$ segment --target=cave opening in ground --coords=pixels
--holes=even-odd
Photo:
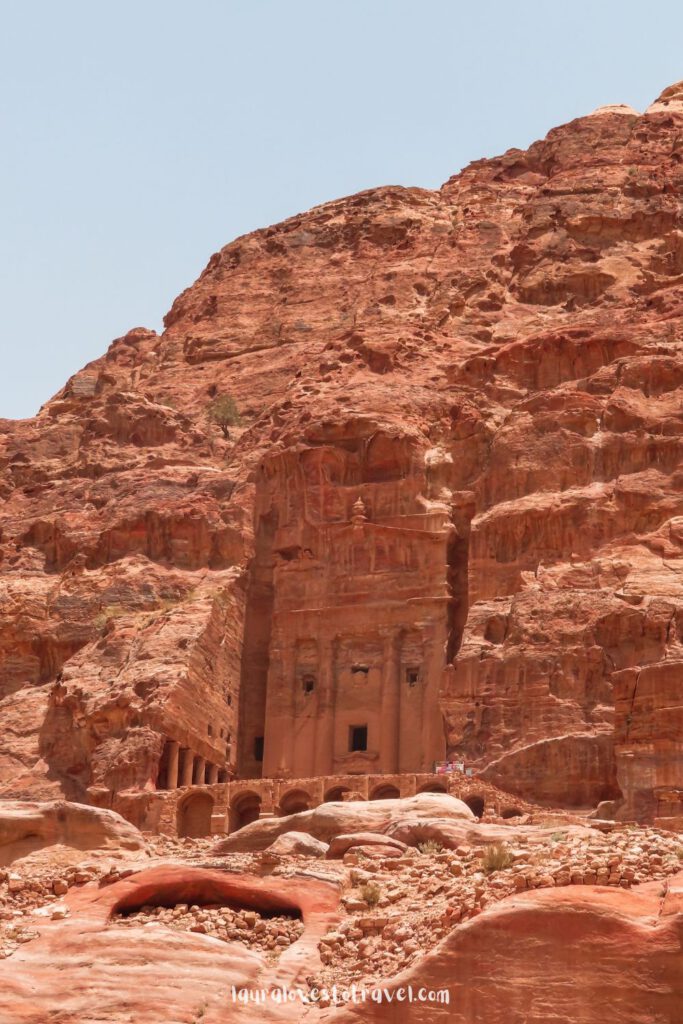
[[[255,880],[227,870],[219,871],[212,867],[207,869],[193,867],[173,874],[169,868],[159,868],[141,873],[136,881],[134,877],[127,881],[129,887],[111,908],[110,916],[128,917],[144,910],[181,908],[228,909],[235,911],[253,911],[262,918],[285,917],[301,921],[303,917],[296,893],[290,896],[259,884]]]
[[[181,898],[180,894],[175,895],[171,894],[147,895],[144,900],[117,910],[112,914],[112,918],[129,918],[158,908],[169,909],[200,908],[204,910],[215,910],[226,908],[236,912],[245,911],[253,911],[260,918],[267,920],[278,918],[286,918],[299,921],[303,919],[300,910],[282,906],[266,908],[255,907],[251,901],[232,898],[216,899],[215,894],[203,896],[199,893],[195,893],[192,900]]]

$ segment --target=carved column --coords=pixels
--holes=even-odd
[[[384,634],[382,690],[381,705],[380,772],[387,774],[399,772],[400,697],[400,631],[393,630]]]
[[[210,764],[208,767],[208,784],[213,785],[218,782],[218,766],[214,764]]]
[[[287,772],[294,772],[296,739],[296,650],[294,645],[290,645],[283,651],[283,704],[286,709],[283,724],[283,735],[281,764],[277,766],[282,768]]]
[[[445,755],[445,746],[443,732],[443,721],[439,704],[438,686],[445,656],[443,644],[439,644],[431,629],[425,637],[423,651],[424,681],[421,713],[422,717],[422,771],[431,771],[435,760],[443,759]]]
[[[168,748],[167,773],[167,787],[169,790],[177,788],[178,784],[179,752],[179,743],[176,741],[169,741]]]
[[[191,786],[193,778],[193,769],[194,757],[193,752],[188,747],[182,750],[183,757],[182,762],[181,785],[184,786]]]
[[[195,785],[203,785],[205,780],[204,777],[206,759],[198,755],[195,760],[194,769],[194,778],[193,780]]]
[[[336,696],[335,673],[336,641],[327,637],[321,637],[318,642],[318,685],[319,689],[316,724],[315,747],[312,775],[321,776],[333,774],[335,733],[335,710]]]
[[[264,756],[262,771],[263,777],[279,776],[292,770],[294,754],[295,716],[294,678],[295,668],[295,651],[292,645],[283,645],[279,638],[271,643],[268,679],[265,723]]]

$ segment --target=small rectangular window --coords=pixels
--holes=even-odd
[[[349,726],[349,751],[367,751],[367,735],[368,729],[366,724],[361,726]]]
[[[264,736],[259,736],[254,738],[254,759],[258,762],[262,762],[264,753]]]
[[[302,677],[302,689],[305,694],[311,694],[314,690],[316,681],[314,676],[309,674]]]
[[[411,687],[415,686],[419,681],[419,669],[417,668],[411,667],[406,669],[406,678],[407,684]]]

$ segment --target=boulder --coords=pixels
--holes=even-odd
[[[361,845],[352,848],[353,854],[359,855],[372,860],[383,860],[389,858],[400,858],[403,852],[395,846],[383,843],[371,843],[373,844]]]
[[[272,1017],[272,1008],[251,1000],[236,1004],[229,995],[231,986],[245,990],[268,989],[274,977],[264,954],[237,942],[222,942],[202,932],[181,932],[161,925],[124,927],[111,923],[115,913],[149,905],[220,905],[247,908],[264,915],[287,913],[304,922],[304,932],[294,948],[285,950],[279,963],[285,965],[279,984],[300,985],[320,968],[318,945],[333,919],[339,902],[338,886],[312,877],[266,878],[181,865],[162,865],[143,870],[104,887],[88,886],[73,890],[64,902],[69,911],[64,920],[49,921],[38,918],[22,954],[0,960],[0,1021],[4,1024],[39,1024],[59,1020],[60,1024],[180,1024],[259,1024]],[[284,1022],[301,1020],[301,1003],[285,1005]]]
[[[103,850],[110,851],[146,851],[146,843],[138,829],[113,811],[65,801],[37,802],[0,801],[0,865],[6,865],[44,848],[58,845],[85,851]]]
[[[271,845],[278,836],[291,831],[303,832],[328,842],[337,836],[356,832],[385,833],[391,827],[407,820],[416,821],[438,818],[452,822],[475,823],[475,816],[465,803],[447,794],[437,793],[421,793],[409,798],[370,801],[328,802],[313,809],[284,817],[260,819],[245,826],[219,843],[215,849],[216,854],[264,850]],[[401,841],[401,836],[394,836]]]
[[[328,844],[304,832],[293,831],[281,835],[267,848],[269,853],[279,856],[297,855],[320,858],[325,856],[328,852]]]
[[[545,828],[492,823],[471,822],[442,818],[420,818],[407,816],[401,820],[396,820],[387,827],[385,837],[395,839],[413,847],[429,841],[438,843],[446,849],[456,849],[469,846],[475,847],[504,842],[516,842],[532,837],[537,841],[550,836],[558,830],[554,827]],[[585,838],[590,830],[584,825],[571,824],[563,827],[565,835]]]
[[[587,817],[602,820],[614,820],[620,807],[621,801],[617,800],[605,800],[598,803],[596,809]]]
[[[328,859],[341,858],[349,850],[361,847],[365,849],[374,846],[385,850],[392,849],[391,855],[395,853],[399,855],[407,848],[406,844],[395,838],[391,838],[372,832],[362,832],[336,836],[331,840],[327,853]]]

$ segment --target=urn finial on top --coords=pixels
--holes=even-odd
[[[358,499],[354,502],[353,509],[353,513],[351,518],[351,522],[356,525],[360,525],[367,522],[367,512],[365,504],[362,499],[363,498],[359,495]]]

